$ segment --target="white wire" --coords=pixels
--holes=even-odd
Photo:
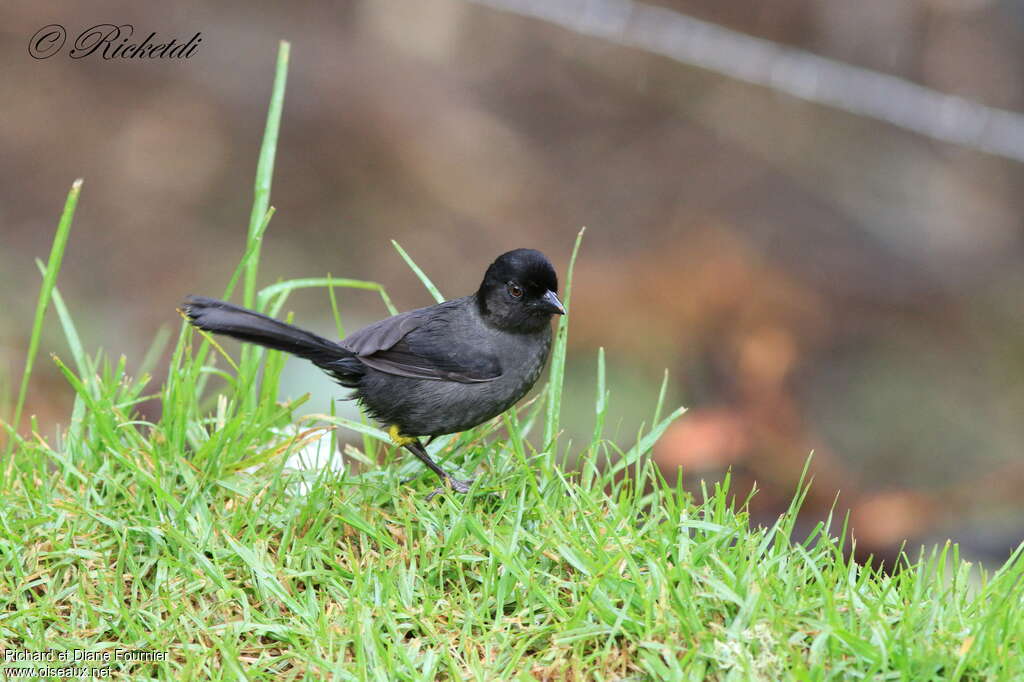
[[[901,78],[840,62],[702,21],[675,11],[630,0],[469,0],[482,5],[546,21],[577,32],[660,55],[745,82],[766,87],[805,100],[897,126],[934,139],[1024,162],[1024,115],[933,90]]]

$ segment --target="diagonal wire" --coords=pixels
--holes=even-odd
[[[905,79],[837,61],[702,21],[669,9],[627,0],[469,0],[482,5],[538,19],[584,34],[671,58],[676,61],[781,92],[805,100],[884,122],[936,140],[1024,162],[1024,114],[996,108],[922,86]]]

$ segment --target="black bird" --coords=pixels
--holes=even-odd
[[[458,492],[467,493],[471,482],[452,478],[428,454],[419,439],[466,430],[495,417],[519,401],[536,382],[548,358],[552,340],[550,318],[566,311],[557,296],[557,275],[545,255],[533,249],[517,249],[500,255],[488,268],[479,289],[471,295],[396,315],[368,326],[336,342],[231,303],[203,297],[189,297],[182,306],[191,323],[197,328],[287,352],[311,361],[345,387],[356,389],[354,395],[374,419],[387,426],[393,441],[405,447],[442,479],[442,485],[429,496],[442,492],[445,483]]]

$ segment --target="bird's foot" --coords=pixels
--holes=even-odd
[[[446,492],[450,488],[456,492],[464,494],[469,492],[474,479],[464,480],[457,479],[449,476],[445,479],[444,484],[428,494],[426,498],[428,501],[432,499],[437,495]]]

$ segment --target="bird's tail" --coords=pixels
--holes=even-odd
[[[342,384],[347,385],[359,377],[349,374],[361,374],[358,362],[350,363],[343,361],[350,358],[355,359],[353,353],[334,342],[307,331],[245,308],[212,298],[191,296],[183,304],[183,310],[192,324],[200,329],[287,352],[311,361],[319,367],[335,376]]]

